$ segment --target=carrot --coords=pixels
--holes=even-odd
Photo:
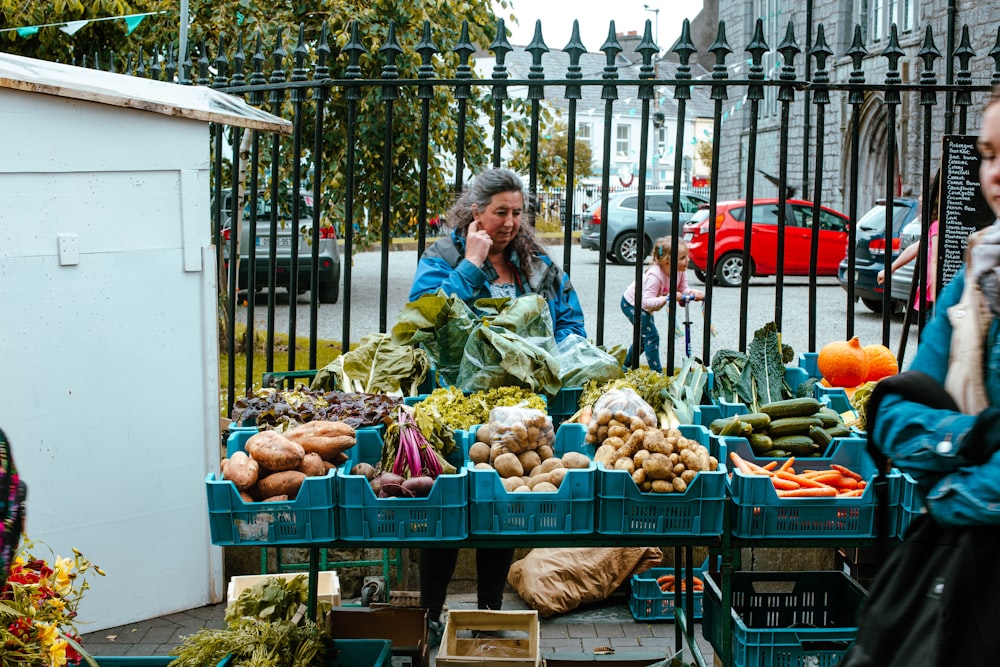
[[[790,490],[797,489],[801,487],[800,483],[787,479],[774,475],[770,478],[775,489],[784,490]]]
[[[779,471],[774,474],[780,478],[798,483],[801,487],[822,488],[828,485],[816,482],[812,479],[799,474],[793,474],[783,471]]]
[[[675,575],[663,575],[657,579],[657,584],[661,585],[668,584],[672,584],[675,579]]]
[[[860,488],[845,490],[840,492],[837,497],[861,497],[864,493],[864,489]]]
[[[854,479],[859,482],[862,481],[862,476],[858,473],[844,466],[836,464],[831,464],[831,469],[835,470],[846,476]]]
[[[579,423],[585,425],[589,425],[591,421],[593,414],[593,406],[587,405],[580,409],[579,418]]]
[[[841,473],[834,471],[830,471],[826,473],[827,474],[810,477],[811,481],[821,484],[833,486],[840,486],[836,482],[844,477]]]
[[[778,470],[781,471],[793,472],[792,467],[795,461],[795,457],[791,456],[782,463]]]
[[[748,462],[741,457],[733,450],[730,454],[730,458],[736,468],[745,474],[749,475],[753,474],[753,472],[748,463]]]
[[[858,481],[852,477],[841,475],[838,479],[833,481],[832,485],[833,485],[843,490],[854,490],[858,488]]]
[[[763,466],[764,470],[772,471],[777,467],[778,463],[777,461],[771,461]]]
[[[813,487],[790,490],[779,490],[776,492],[779,497],[833,497],[838,495],[837,490],[832,487],[825,486]]]
[[[865,480],[862,480],[858,482],[857,488],[859,489],[863,489],[867,486],[865,485],[867,484]]]

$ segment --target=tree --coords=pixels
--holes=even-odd
[[[303,0],[293,3],[276,3],[271,0],[221,0],[192,4],[188,37],[192,62],[205,59],[214,65],[221,51],[231,67],[236,39],[242,37],[246,54],[245,76],[249,76],[258,37],[265,55],[264,74],[268,79],[275,64],[273,53],[279,42],[286,54],[280,66],[288,79],[301,28],[309,78],[315,63],[321,28],[327,28],[330,52],[327,62],[332,80],[348,78],[348,54],[343,51],[351,37],[351,21],[356,19],[365,53],[360,58],[361,79],[378,80],[387,61],[380,49],[387,44],[390,21],[402,51],[395,60],[399,79],[417,79],[422,56],[415,50],[423,35],[424,21],[429,22],[432,40],[439,49],[433,60],[435,79],[455,78],[460,58],[453,50],[467,21],[469,41],[478,49],[487,49],[496,37],[497,23],[490,0],[429,0],[407,4],[394,0]],[[331,86],[323,130],[322,182],[325,218],[358,227],[357,241],[362,245],[381,236],[385,119],[386,104],[379,84],[363,87],[357,106],[354,221],[344,221],[348,101],[345,86]],[[101,0],[88,9],[69,0],[44,0],[40,3],[25,3],[21,0],[0,0],[2,19],[10,25],[26,21],[51,23],[90,17],[99,12],[110,14],[158,10],[169,4],[171,13],[150,22],[149,29],[133,33],[129,40],[112,31],[112,39],[66,47],[67,36],[55,27],[41,30],[37,42],[19,41],[20,53],[65,62],[91,51],[129,52],[137,63],[140,52],[145,58],[176,59],[177,33],[176,3],[158,0]],[[392,235],[413,233],[417,218],[421,115],[421,103],[413,86],[400,89],[400,98],[393,103],[393,143],[390,155]],[[429,138],[428,217],[445,210],[454,198],[454,156],[458,137],[455,90],[450,86],[435,86],[430,105]],[[489,85],[471,86],[464,149],[464,176],[470,177],[490,164],[493,105]],[[506,142],[523,145],[528,133],[523,100],[506,100],[502,125]],[[285,188],[293,159],[290,140],[283,140],[281,186]],[[305,140],[300,164],[311,165],[311,139]],[[309,128],[315,111],[311,104],[304,106],[303,127]],[[291,104],[286,93],[278,113],[291,119]],[[223,155],[232,156],[232,150],[223,148]]]
[[[567,123],[560,121],[555,124],[551,133],[540,137],[538,143],[538,186],[543,189],[565,187],[568,161],[568,146],[569,136]],[[590,144],[578,138],[575,142],[574,173],[578,180],[593,175],[592,152]],[[523,172],[528,172],[530,156],[528,143],[522,143],[515,149],[511,162],[512,167]]]
[[[713,141],[698,141],[695,146],[695,156],[703,170],[699,170],[699,173],[711,173],[713,160]]]

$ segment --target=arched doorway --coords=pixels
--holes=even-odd
[[[886,197],[885,185],[888,156],[888,117],[882,96],[876,93],[868,93],[860,109],[857,201],[859,214],[863,214],[877,199]],[[842,176],[843,180],[843,190],[848,198],[851,194],[850,181],[851,139],[848,133],[842,150],[843,160]],[[893,171],[893,182],[897,184],[894,194],[899,194],[899,144],[897,138]]]

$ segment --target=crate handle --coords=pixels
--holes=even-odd
[[[834,651],[843,653],[850,647],[853,642],[829,640],[803,639],[797,634],[796,636],[803,651],[807,653],[834,652]]]

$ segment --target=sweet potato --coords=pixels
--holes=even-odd
[[[291,500],[295,498],[301,485],[306,477],[305,473],[295,470],[286,470],[269,474],[259,479],[255,487],[256,491],[255,496],[265,498],[280,495],[287,495]]]
[[[321,457],[316,452],[310,452],[303,457],[302,462],[296,469],[308,476],[321,476],[325,475],[327,470]]]
[[[355,430],[349,425],[343,422],[337,421],[314,420],[293,428],[285,432],[285,437],[302,446],[306,453],[314,452],[318,454],[325,460],[334,460],[335,456],[354,446],[355,442]]]
[[[225,460],[222,469],[222,477],[233,482],[236,487],[239,491],[245,491],[253,486],[257,481],[259,471],[259,467],[258,463],[244,452],[238,451],[233,454],[233,456]]]
[[[251,436],[247,441],[245,445],[246,452],[264,468],[272,472],[277,472],[293,470],[299,466],[306,452],[300,445],[291,441],[280,433],[272,430],[265,430]]]

